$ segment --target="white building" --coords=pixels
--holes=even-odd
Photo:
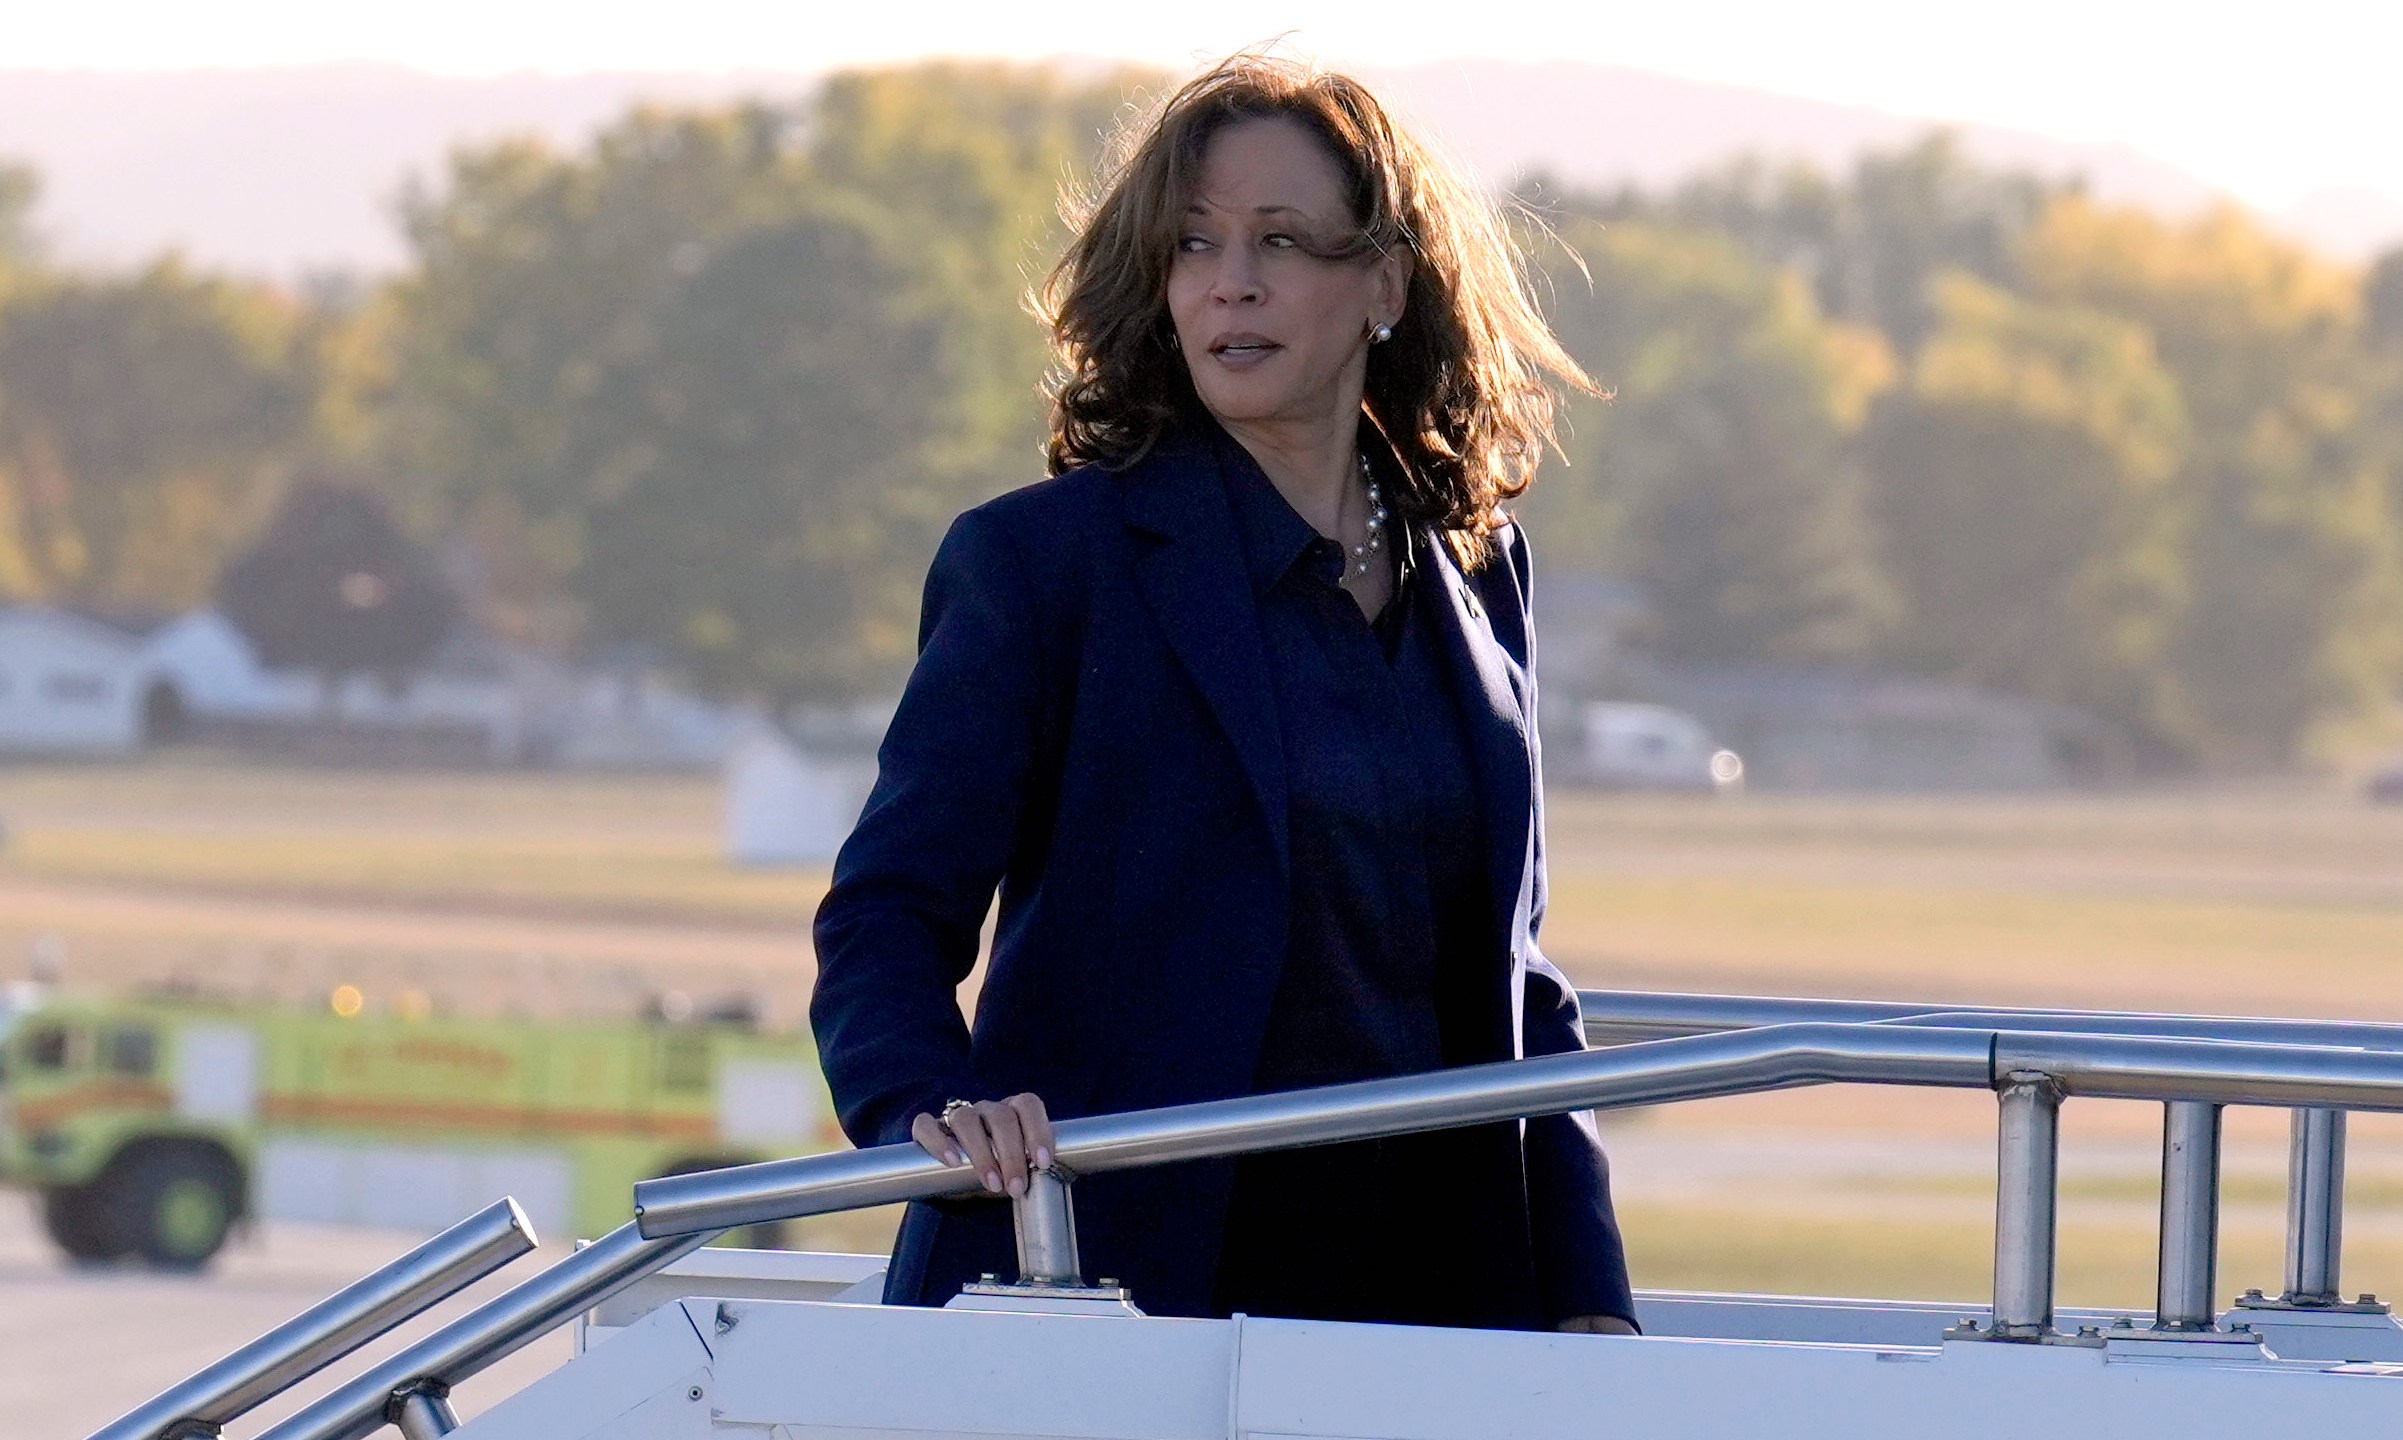
[[[736,744],[758,720],[743,709],[703,698],[685,689],[663,668],[643,656],[628,653],[606,658],[583,671],[575,680],[573,700],[560,720],[551,760],[564,768],[639,771],[710,770],[724,765]]]
[[[0,608],[0,754],[118,756],[138,753],[145,740],[145,709],[150,689],[142,639],[114,626],[65,611],[28,606]]]
[[[726,844],[728,858],[736,864],[770,866],[829,862],[859,817],[875,775],[875,764],[869,756],[830,757],[800,746],[772,726],[760,722],[733,745],[725,764]]]
[[[313,671],[265,666],[248,635],[216,609],[197,609],[142,635],[83,615],[42,607],[0,607],[0,754],[54,754],[123,757],[188,734],[221,743],[267,747],[291,754],[296,735],[326,743],[329,722],[338,729],[343,753],[488,764],[547,763],[579,768],[708,769],[724,764],[741,728],[741,711],[685,692],[656,666],[609,665],[580,673],[532,650],[466,627],[454,630],[421,665],[401,675],[354,673],[333,682]]]
[[[214,609],[194,611],[163,627],[152,638],[148,655],[160,682],[171,687],[196,727],[221,734],[334,720],[363,732],[453,736],[486,761],[511,764],[534,758],[549,744],[570,686],[564,671],[547,660],[465,630],[454,631],[419,667],[401,676],[353,673],[334,683],[329,705],[326,678],[311,671],[262,665],[255,645],[232,621]]]
[[[347,675],[336,694],[336,712],[346,724],[432,734],[445,732],[480,737],[481,758],[496,764],[521,764],[543,759],[555,745],[559,719],[572,687],[565,668],[522,647],[511,645],[469,628],[460,626],[447,635],[418,668],[402,676]]]
[[[321,689],[316,677],[297,671],[272,671],[261,665],[252,642],[232,621],[213,608],[188,613],[153,632],[148,641],[149,662],[157,678],[173,687],[186,712],[196,719],[271,721],[307,719],[317,711]]]

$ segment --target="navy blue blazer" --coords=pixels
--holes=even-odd
[[[815,920],[819,973],[810,1016],[844,1130],[860,1146],[904,1142],[913,1117],[955,1096],[984,1099],[1032,1090],[1058,1119],[1248,1094],[1287,938],[1287,808],[1280,741],[1255,603],[1219,468],[1216,431],[1182,430],[1126,470],[1079,469],[999,498],[958,517],[927,578],[918,661],[882,745],[878,778]],[[1553,1054],[1583,1047],[1574,989],[1536,947],[1545,899],[1527,545],[1515,526],[1500,533],[1498,558],[1466,576],[1443,544],[1427,545],[1446,647],[1470,703],[1469,737],[1491,850],[1493,983],[1505,987],[1519,1054]],[[1219,1160],[1090,1177],[1076,1185],[1080,1244],[1088,1273],[1120,1278],[1151,1314],[1208,1314],[1232,1163]],[[1539,1271],[1536,1314],[1633,1313],[1603,1150],[1587,1114],[1526,1121],[1519,1153],[1525,1213],[1460,1220],[1526,1227]],[[911,1206],[887,1278],[888,1303],[942,1304],[982,1271],[1011,1273],[1015,1258],[1007,1204],[976,1198]],[[957,1005],[997,888],[999,915],[972,1030]]]

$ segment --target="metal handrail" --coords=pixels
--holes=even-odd
[[[416,1342],[261,1434],[258,1440],[360,1440],[395,1420],[404,1403],[419,1394],[443,1398],[454,1386],[642,1278],[707,1244],[711,1234],[647,1241],[627,1223],[495,1299]]]
[[[513,1199],[505,1198],[449,1228],[96,1432],[92,1440],[153,1440],[217,1435],[227,1423],[535,1248],[538,1242],[528,1218]]]
[[[1588,1109],[1651,1104],[1845,1081],[1989,1088],[1994,1036],[1975,1032],[1801,1024],[1454,1068],[1402,1077],[1062,1121],[1054,1128],[1057,1163],[1076,1175]],[[635,1190],[636,1225],[646,1236],[666,1236],[924,1198],[979,1193],[976,1171],[941,1164],[913,1143],[768,1162],[638,1183]]]
[[[2139,1012],[1964,1006],[1921,1003],[1583,989],[1578,995],[1588,1043],[1606,1045],[1798,1022],[2018,1028],[2060,1033],[2125,1034],[2352,1047],[2378,1051],[2403,1051],[2403,1025],[2380,1022],[2305,1020]],[[2338,1108],[2296,1107],[2291,1118],[2287,1244],[2283,1304],[2309,1309],[2340,1304],[2346,1121]],[[2217,1121],[2195,1112],[2178,1113],[2175,1103],[2164,1117],[2164,1228],[2190,1214],[2216,1216]],[[2194,1318],[2194,1296],[2164,1293],[2161,1308]],[[2210,1134],[2209,1154],[2192,1154],[2196,1135]],[[2200,1243],[2190,1226],[2184,1243]]]
[[[2020,1198],[2008,1236],[1998,1224],[1996,1333],[2040,1333],[2049,1327],[2052,1253],[2050,1169],[2019,1163],[2045,1145],[2062,1095],[2222,1104],[2302,1105],[2403,1111],[2403,1055],[2359,1049],[2117,1035],[2057,1034],[1898,1025],[1809,1023],[1697,1035],[1338,1086],[1065,1121],[1056,1130],[1060,1167],[1081,1174],[1580,1110],[1658,1104],[1828,1083],[1883,1083],[2000,1090],[2025,1123],[2004,1128],[2005,1189]],[[910,1200],[981,1193],[979,1177],[905,1144],[757,1164],[644,1182],[636,1187],[636,1220],[370,1370],[266,1433],[260,1440],[361,1440],[394,1419],[404,1405],[441,1395],[510,1352],[694,1249],[725,1228]],[[2027,1193],[2035,1182],[2046,1188],[2040,1205]]]
[[[1582,989],[1577,994],[1588,1044],[1608,1045],[1795,1023],[1902,1024],[2038,1030],[2057,1033],[2098,1033],[2329,1046],[2403,1051],[2403,1024],[2142,1012],[1616,990]]]
[[[2043,1072],[2068,1096],[2403,1111],[2403,1054],[2352,1049],[2117,1035],[2085,1035],[1882,1025],[1796,1024],[1692,1036],[1320,1088],[1063,1121],[1055,1129],[1058,1164],[1081,1174],[1589,1109],[1624,1108],[1840,1082],[1995,1088],[2017,1072]],[[637,1228],[648,1237],[671,1236],[979,1190],[976,1173],[936,1162],[913,1143],[754,1164],[641,1182],[635,1187]]]
[[[1789,1027],[1789,1033],[1751,1032],[1533,1059],[1258,1099],[1273,1102],[1338,1093],[1356,1102],[1382,1092],[1436,1087],[1455,1104],[1480,1097],[1463,1093],[1508,1087],[1501,1072],[1522,1071],[1539,1100],[1526,1113],[1587,1108],[1603,1076],[1613,1081],[1617,1103],[1652,1103],[1677,1097],[1679,1075],[1710,1070],[1732,1093],[1841,1079],[1983,1087],[1989,1082],[1990,1044],[1971,1032],[1933,1032],[1933,1054],[1918,1035],[1900,1030],[1867,1031],[1834,1052],[1813,1049],[1813,1037],[1845,1033],[1845,1027]],[[654,1180],[637,1187],[637,1223],[625,1225],[481,1308],[426,1337],[265,1432],[258,1440],[362,1440],[393,1420],[406,1396],[441,1395],[518,1348],[693,1250],[736,1222],[648,1239],[639,1226]],[[913,1199],[982,1193],[976,1173],[941,1165],[914,1145],[895,1145],[705,1173],[707,1178],[803,1167],[807,1197],[784,1212],[789,1216],[828,1213]],[[1126,1144],[1143,1144],[1147,1123],[1162,1115],[1190,1120],[1209,1105],[1064,1122],[1059,1131],[1060,1163],[1081,1170],[1105,1169]],[[1313,1117],[1298,1112],[1256,1144],[1239,1129],[1244,1117],[1219,1110],[1217,1132],[1186,1131],[1186,1143],[1217,1144],[1197,1154],[1312,1143]],[[1476,1122],[1473,1113],[1425,1127]],[[1406,1121],[1379,1133],[1420,1127]]]

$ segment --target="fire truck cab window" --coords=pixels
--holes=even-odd
[[[141,1077],[151,1076],[157,1068],[158,1042],[155,1031],[142,1027],[126,1027],[109,1031],[103,1041],[103,1067],[116,1074]]]
[[[52,1025],[38,1028],[29,1032],[24,1043],[23,1054],[27,1067],[34,1071],[59,1071],[69,1067],[74,1049],[72,1032],[64,1027]]]

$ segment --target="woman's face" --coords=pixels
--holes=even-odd
[[[1320,140],[1291,120],[1240,121],[1219,131],[1208,144],[1197,193],[1183,220],[1167,286],[1170,314],[1195,388],[1206,409],[1224,423],[1333,422],[1358,413],[1371,328],[1399,322],[1409,269],[1406,257],[1381,255],[1328,259],[1321,255],[1346,251],[1360,224],[1346,201],[1341,174]]]

